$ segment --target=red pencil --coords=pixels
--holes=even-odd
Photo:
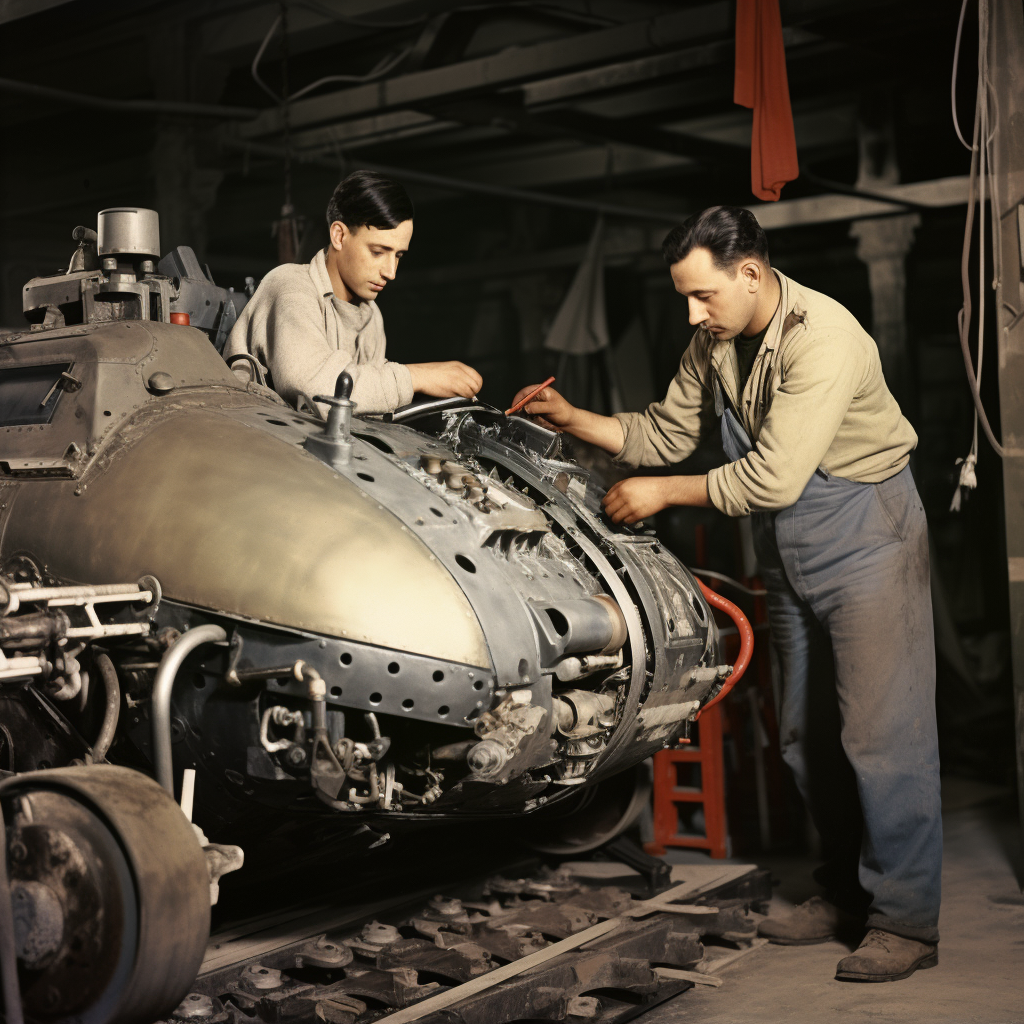
[[[519,411],[543,390],[555,381],[555,377],[551,376],[535,389],[506,411],[506,416],[511,415]]]

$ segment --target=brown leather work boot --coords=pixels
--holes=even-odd
[[[877,929],[870,929],[857,950],[839,962],[836,974],[836,980],[871,982],[885,982],[905,979],[918,969],[937,967],[938,959],[937,945],[918,941]]]
[[[855,928],[858,922],[854,917],[819,896],[815,896],[796,907],[787,916],[769,917],[759,925],[758,934],[773,943],[785,945],[803,945],[823,943],[834,938],[840,933]]]

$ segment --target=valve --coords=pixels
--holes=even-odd
[[[336,468],[348,465],[351,460],[352,444],[350,431],[352,416],[356,406],[350,399],[354,383],[352,376],[347,371],[341,373],[337,379],[334,396],[314,395],[315,402],[330,406],[327,420],[321,433],[307,438],[304,447]]]

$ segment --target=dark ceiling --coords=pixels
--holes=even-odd
[[[276,261],[270,230],[285,198],[285,152],[291,153],[291,195],[318,245],[320,219],[331,185],[346,168],[377,164],[405,173],[421,210],[436,202],[448,210],[448,229],[420,249],[419,267],[471,263],[478,255],[456,241],[452,210],[464,210],[476,230],[491,217],[500,222],[514,203],[634,210],[633,226],[659,227],[709,202],[750,203],[750,112],[732,103],[734,0],[513,0],[507,3],[436,0],[289,0],[288,4],[235,2],[131,3],[13,3],[2,7],[4,127],[8,140],[1,213],[9,249],[39,250],[39,231],[65,237],[72,225],[111,203],[135,202],[160,209],[166,245],[189,241],[224,275],[264,271]],[[901,181],[926,181],[965,173],[965,161],[949,117],[949,69],[959,3],[928,0],[782,0],[784,35],[802,175],[783,191],[786,200],[852,187],[859,173],[858,123],[891,123]],[[294,98],[287,107],[274,100],[286,91]],[[33,84],[59,93],[26,93]]]

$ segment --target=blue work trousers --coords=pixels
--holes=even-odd
[[[926,518],[908,466],[881,484],[864,484],[816,472],[798,501],[785,510],[753,515],[754,546],[767,590],[773,661],[782,678],[781,748],[820,835],[825,863],[814,873],[831,901],[854,913],[867,912],[867,925],[925,942],[938,942],[942,837],[935,699],[935,661]],[[751,444],[730,409],[723,415],[723,437],[729,458],[742,458]]]

